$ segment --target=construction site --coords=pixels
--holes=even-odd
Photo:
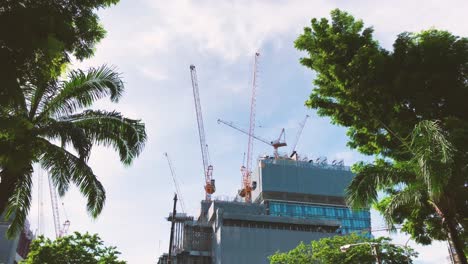
[[[176,207],[180,192],[170,158],[166,155],[176,189],[172,211],[167,218],[171,225],[170,239],[168,252],[159,257],[157,264],[175,263],[180,264],[242,263],[249,264],[269,263],[268,257],[279,251],[284,252],[293,249],[301,242],[308,243],[312,240],[355,232],[370,237],[371,219],[369,209],[351,210],[345,203],[345,190],[353,177],[351,170],[342,160],[334,160],[328,163],[327,158],[310,159],[297,153],[296,147],[309,115],[302,121],[294,141],[290,146],[291,151],[287,154],[280,154],[278,149],[287,146],[283,129],[277,139],[267,140],[255,135],[255,120],[258,58],[260,54],[255,53],[250,104],[249,129],[244,130],[231,122],[218,119],[218,123],[228,126],[246,135],[247,141],[247,149],[245,159],[241,167],[241,186],[235,198],[227,200],[211,199],[216,190],[213,174],[214,167],[210,162],[203,122],[197,77],[195,66],[191,65],[190,69],[202,158],[205,199],[201,201],[199,215],[192,216],[177,212]],[[254,156],[253,150],[254,140],[270,145],[273,149],[272,155]]]

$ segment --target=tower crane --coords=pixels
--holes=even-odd
[[[239,195],[244,198],[247,203],[250,203],[252,199],[252,192],[256,187],[256,183],[253,184],[251,179],[252,167],[253,139],[255,125],[256,103],[257,74],[258,64],[258,60],[260,55],[259,52],[255,52],[253,72],[252,87],[251,102],[249,123],[248,140],[247,153],[246,166],[242,165],[241,167],[242,179],[242,188],[239,192]]]
[[[185,213],[185,205],[182,198],[178,182],[172,162],[167,152],[165,152],[164,155],[167,159],[170,170],[175,187],[177,196],[183,213]]]
[[[57,238],[61,237],[67,234],[69,226],[70,226],[70,222],[68,219],[61,225],[60,216],[58,206],[58,198],[56,189],[50,176],[49,174],[48,178],[49,186],[53,216],[55,232]]]
[[[204,185],[205,193],[205,201],[211,201],[211,196],[215,191],[215,181],[212,177],[213,167],[210,163],[209,158],[208,145],[206,144],[206,140],[203,122],[201,106],[199,95],[198,83],[197,78],[196,70],[194,65],[190,65],[191,76],[195,107],[198,127],[200,143],[201,150],[202,156],[203,168],[205,179],[205,187]]]
[[[304,119],[299,125],[299,129],[294,142],[292,146],[291,156],[295,154],[296,152],[296,148],[301,135],[304,127],[308,118],[309,118],[309,115],[306,115]]]
[[[253,138],[257,140],[273,147],[274,149],[274,154],[276,158],[279,156],[278,152],[278,148],[281,147],[287,146],[286,142],[285,141],[285,132],[284,128],[283,128],[280,133],[279,137],[277,139],[270,141],[263,138],[255,135],[251,135],[252,137]],[[218,123],[226,125],[236,130],[249,136],[250,136],[249,132],[239,127],[232,122],[227,121],[220,119],[217,120]]]

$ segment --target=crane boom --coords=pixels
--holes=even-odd
[[[225,120],[217,119],[218,123],[221,123],[228,126],[245,134],[249,136],[250,136],[249,132],[233,124],[233,122],[223,121]],[[266,144],[271,146],[271,141],[269,141],[260,137],[256,136],[257,135],[252,135],[253,138],[258,140]]]
[[[185,213],[185,205],[182,198],[178,182],[174,168],[172,164],[172,162],[167,152],[163,154],[166,156],[170,170],[175,187],[177,196],[179,197],[179,203],[181,207],[183,213]]]
[[[304,119],[300,124],[300,126],[294,142],[292,149],[292,153],[294,153],[296,149],[298,142],[302,133],[304,127],[308,118],[309,118],[309,115],[306,115]]]
[[[211,196],[215,191],[215,182],[212,178],[212,174],[213,168],[209,161],[208,145],[206,143],[206,138],[204,128],[201,106],[199,95],[198,83],[197,78],[196,70],[194,65],[190,65],[191,76],[195,107],[198,127],[200,143],[201,150],[202,156],[203,168],[205,176],[205,187],[204,185],[205,193],[205,200],[211,200]]]
[[[245,134],[264,143],[273,147],[274,149],[274,154],[277,159],[278,155],[279,157],[278,150],[279,147],[283,147],[287,145],[285,141],[285,132],[284,128],[282,129],[280,134],[278,138],[272,141],[269,141],[255,135],[250,135],[249,132],[241,128],[240,128],[231,122],[226,121],[219,119],[218,118],[218,123],[220,123],[228,126]]]

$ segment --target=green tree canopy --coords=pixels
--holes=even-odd
[[[29,254],[25,260],[20,262],[22,264],[68,264],[72,263],[89,264],[125,264],[126,262],[119,259],[120,252],[114,247],[107,247],[97,234],[92,235],[88,233],[82,234],[75,232],[74,234],[58,238],[52,241],[48,238],[41,236],[34,240],[31,245]]]
[[[80,60],[92,57],[96,44],[105,36],[105,30],[99,23],[99,19],[95,11],[115,4],[120,0],[65,0],[61,1],[39,0],[5,0],[0,2],[0,106],[10,105],[17,101],[21,101],[21,87],[28,85],[42,86],[54,79],[62,73],[64,67],[70,60],[70,55]]]
[[[283,253],[279,252],[270,257],[270,264],[277,264],[342,264],[353,264],[357,263],[364,264],[374,264],[377,257],[373,255],[371,244],[376,244],[379,256],[383,263],[393,263],[397,264],[404,263],[412,263],[412,258],[418,255],[412,248],[404,246],[398,246],[390,243],[391,239],[383,237],[376,239],[363,237],[356,234],[351,234],[344,236],[336,236],[328,238],[323,238],[317,241],[313,241],[309,244],[302,243],[297,247],[288,252]],[[354,244],[345,252],[340,251],[340,247]]]
[[[450,32],[432,29],[416,33],[405,32],[398,35],[391,51],[382,48],[374,38],[372,27],[365,28],[363,22],[340,10],[334,10],[331,14],[332,19],[313,19],[310,27],[306,27],[295,43],[297,48],[307,52],[308,56],[301,59],[301,63],[316,72],[315,86],[306,105],[317,110],[319,115],[331,117],[333,123],[348,127],[349,145],[362,153],[379,157],[373,164],[359,163],[352,168],[357,173],[349,192],[362,188],[359,196],[349,196],[351,204],[356,207],[376,204],[377,209],[386,215],[391,224],[403,224],[403,230],[411,234],[417,242],[428,244],[433,239],[447,239],[450,221],[455,226],[461,240],[458,249],[466,248],[468,220],[468,190],[465,185],[468,180],[467,166],[468,162],[468,58],[468,38],[454,36]],[[418,145],[426,148],[416,150],[409,144],[418,137],[412,137],[414,128],[424,120],[437,120],[436,134],[444,138],[433,139],[428,133]],[[415,203],[395,208],[390,201],[397,197],[402,197],[412,187],[411,194],[420,193],[420,196],[411,196]],[[441,153],[442,149],[437,149],[429,143],[450,141],[451,160],[444,159],[447,153]],[[429,173],[419,173],[425,168],[432,173],[430,178],[419,177]],[[436,197],[444,197],[437,206],[430,202]],[[378,202],[377,191],[383,191],[385,196]],[[425,157],[426,164],[414,160],[421,156]]]
[[[5,219],[14,218],[7,234],[11,237],[22,228],[31,205],[33,165],[38,164],[47,171],[60,196],[64,195],[73,183],[87,199],[87,209],[92,217],[97,217],[103,209],[106,197],[104,187],[87,163],[94,145],[100,145],[113,148],[118,153],[123,164],[128,165],[140,154],[146,141],[145,125],[139,120],[127,118],[115,111],[91,110],[87,109],[97,100],[108,96],[112,102],[117,102],[125,89],[119,74],[111,68],[104,66],[97,68],[92,68],[86,72],[79,70],[71,71],[65,81],[54,81],[45,86],[22,88],[22,100],[20,104],[0,115],[0,212],[5,212]]]

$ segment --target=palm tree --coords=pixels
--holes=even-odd
[[[97,100],[108,96],[112,102],[118,102],[125,88],[119,74],[109,67],[103,66],[98,68],[92,68],[86,72],[79,70],[71,71],[65,81],[52,80],[42,85],[29,85],[20,88],[21,99],[19,103],[0,109],[0,215],[3,211],[4,218],[13,221],[6,235],[12,237],[21,230],[31,205],[33,165],[37,163],[48,172],[60,196],[64,195],[71,184],[75,184],[87,199],[87,210],[92,217],[97,217],[103,209],[106,196],[103,186],[87,163],[92,149],[93,145],[109,146],[117,151],[123,164],[128,165],[142,152],[146,139],[145,125],[140,121],[123,117],[118,111],[84,110],[89,107]]]
[[[361,163],[356,166],[357,173],[347,190],[347,201],[353,207],[367,207],[378,202],[378,191],[383,191],[390,195],[380,201],[380,208],[389,226],[393,227],[395,219],[399,217],[399,211],[406,210],[414,211],[429,208],[440,222],[445,232],[445,236],[449,243],[455,250],[455,259],[460,263],[467,264],[464,250],[466,246],[462,234],[465,228],[462,217],[458,212],[455,194],[457,186],[455,178],[459,176],[453,171],[456,151],[448,139],[447,135],[437,121],[429,121],[425,120],[417,124],[409,138],[405,139],[398,137],[407,148],[412,157],[409,161],[390,162],[382,159],[378,160],[373,164],[367,164]]]

